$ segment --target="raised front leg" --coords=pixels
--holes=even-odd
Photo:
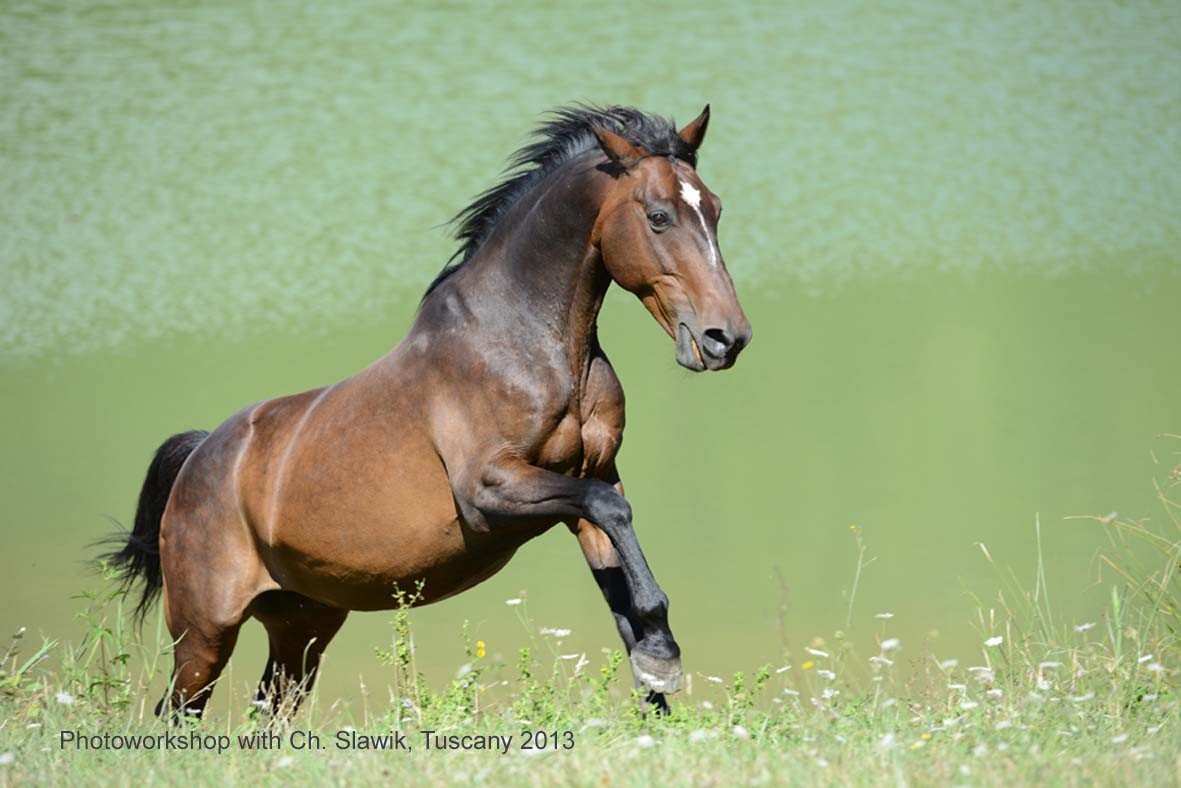
[[[518,461],[507,461],[485,467],[478,482],[457,497],[467,519],[480,518],[476,527],[495,528],[497,521],[509,522],[530,519],[586,522],[586,528],[579,527],[579,537],[586,552],[590,543],[602,566],[591,565],[617,617],[638,682],[657,695],[677,691],[681,681],[680,652],[668,624],[668,598],[655,581],[632,528],[632,509],[616,486],[600,480],[572,478]]]

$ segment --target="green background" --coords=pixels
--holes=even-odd
[[[1153,434],[1181,431],[1178,297],[1181,293],[1181,13],[1175,3],[914,3],[480,5],[355,3],[5,4],[0,13],[0,524],[1,632],[22,626],[58,638],[78,638],[73,593],[96,584],[83,567],[88,542],[109,532],[108,515],[127,523],[151,451],[174,430],[213,426],[243,404],[332,382],[356,371],[397,342],[411,321],[420,294],[454,248],[442,224],[495,177],[544,109],[575,100],[630,104],[688,121],[708,100],[714,113],[699,172],[727,204],[720,240],[756,338],[733,371],[696,377],[674,365],[672,345],[631,296],[613,290],[601,320],[603,342],[625,384],[630,409],[621,467],[649,559],[672,600],[672,623],[695,674],[749,668],[843,627],[855,552],[848,525],[859,525],[877,562],[865,572],[852,637],[901,636],[905,655],[971,656],[980,646],[966,593],[990,594],[995,576],[976,544],[1031,582],[1039,514],[1054,599],[1077,620],[1095,619],[1104,597],[1091,561],[1104,540],[1099,527],[1066,514],[1150,514]],[[509,659],[527,639],[502,601],[526,588],[538,624],[574,629],[562,653],[617,647],[613,626],[573,539],[559,528],[529,545],[492,581],[415,615],[420,664],[437,683],[460,663],[459,624],[469,618],[491,654]],[[329,651],[324,689],[350,699],[387,681],[371,650],[389,639],[385,614],[356,614]],[[242,688],[262,670],[262,628],[251,624],[239,645],[231,681]]]

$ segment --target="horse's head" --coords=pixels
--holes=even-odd
[[[694,167],[681,157],[654,154],[601,126],[594,131],[617,176],[603,201],[595,233],[604,263],[614,281],[637,296],[676,343],[676,360],[691,371],[728,369],[751,339],[752,328],[739,303],[717,241],[717,226],[722,204],[699,177]],[[690,152],[695,152],[703,140],[710,115],[708,105],[700,116],[677,133]]]

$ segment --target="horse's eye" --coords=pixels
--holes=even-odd
[[[662,210],[655,210],[647,214],[649,222],[653,229],[659,230],[665,228],[671,223],[671,219],[668,213]]]

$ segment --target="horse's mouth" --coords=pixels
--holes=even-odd
[[[686,324],[682,322],[678,324],[676,347],[676,360],[682,366],[694,372],[705,371],[708,367],[696,339]]]

